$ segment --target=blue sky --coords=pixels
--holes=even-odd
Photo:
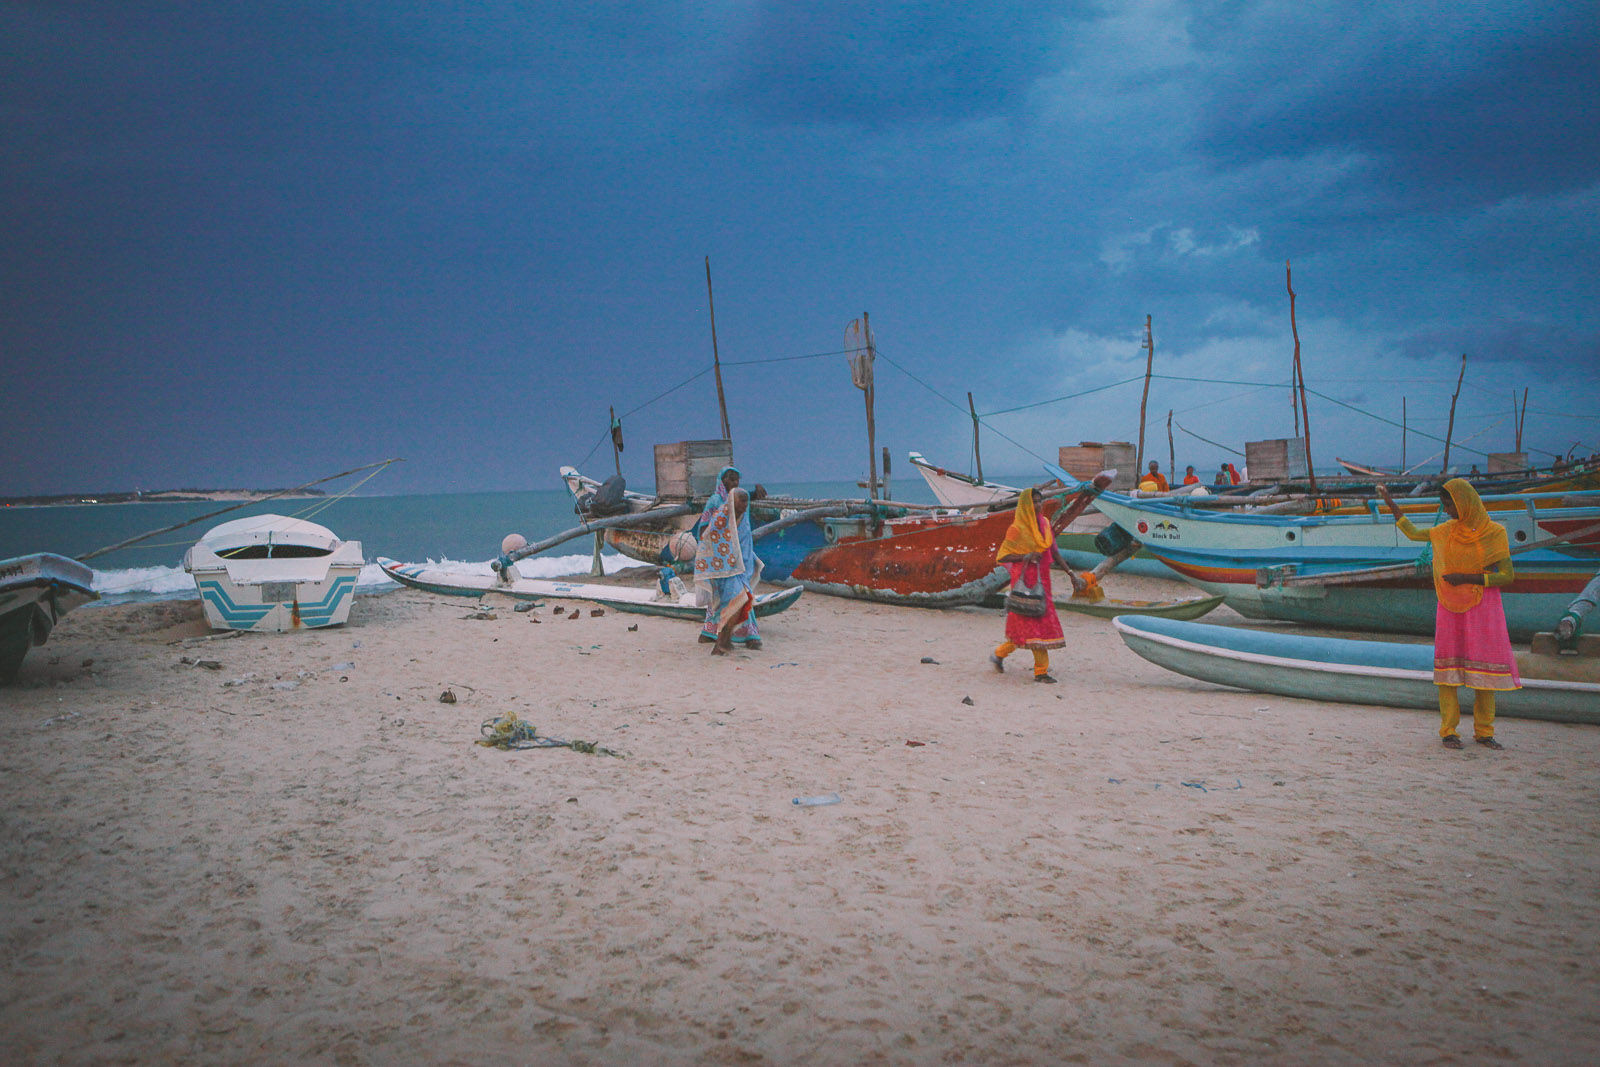
[[[1310,385],[1315,458],[1399,459],[1399,430],[1332,402],[1364,409],[1442,436],[1461,355],[1469,356],[1456,437],[1485,452],[1511,448],[1511,392],[1530,388],[1525,446],[1554,453],[1600,449],[1600,286],[1594,264],[1600,245],[1600,7],[1592,3],[1095,3],[939,4],[612,3],[579,10],[511,3],[0,3],[0,340],[8,388],[0,392],[1,494],[183,485],[286,485],[396,454],[409,460],[372,485],[388,491],[553,488],[563,462],[605,473],[607,407],[626,413],[624,473],[648,483],[653,442],[716,436],[719,418],[709,375],[647,404],[711,363],[704,257],[710,262],[725,377],[738,461],[758,481],[843,478],[865,473],[864,405],[836,353],[849,320],[869,312],[878,344],[877,435],[903,474],[908,449],[965,470],[971,462],[967,391],[983,413],[1081,392],[1142,373],[1144,316],[1153,316],[1158,373],[1252,384],[1155,381],[1148,449],[1166,464],[1165,419],[1232,448],[1293,429],[1285,390],[1293,348],[1284,267],[1292,260],[1302,357]],[[1061,444],[1136,436],[1140,388],[1135,384],[985,420],[985,471],[1030,473]],[[1213,470],[1223,450],[1178,433],[1178,461]]]

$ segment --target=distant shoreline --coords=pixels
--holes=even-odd
[[[290,493],[275,489],[248,490],[240,489],[185,489],[172,490],[65,494],[46,494],[23,496],[0,497],[0,507],[94,505],[148,502],[154,503],[189,502],[249,502],[267,499],[301,499],[325,496],[325,492],[314,489],[300,489]]]

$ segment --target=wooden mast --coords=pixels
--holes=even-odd
[[[1169,409],[1167,420],[1167,431],[1169,442],[1169,463],[1168,480],[1169,486],[1176,486],[1177,480],[1175,458],[1175,449],[1172,428],[1174,410]]]
[[[864,386],[869,458],[869,498],[878,498],[878,484],[875,441],[875,419],[874,414],[875,384],[873,372],[875,361],[875,351],[868,313],[864,311],[862,318],[864,339],[866,347],[866,381]]]
[[[1523,429],[1527,410],[1528,387],[1524,387],[1519,413],[1517,407],[1515,391],[1513,391],[1514,419],[1515,432],[1514,451],[1520,454],[1522,450]]]
[[[610,425],[609,432],[614,458],[615,473],[621,475],[620,466],[620,425],[616,419],[614,405],[608,409],[610,413]]]
[[[709,263],[709,256],[705,256],[705,263],[713,347],[715,380],[718,398],[722,438],[730,442],[730,456],[732,443],[731,432],[726,406],[715,328],[714,302],[711,273]]]
[[[976,476],[980,485],[984,480],[981,461],[981,451],[979,439],[979,420],[976,414],[972,394],[969,390],[968,394],[969,408],[973,423],[973,448],[976,465]]]
[[[1151,316],[1147,314],[1146,333],[1147,365],[1140,410],[1140,421],[1134,485],[1139,484],[1145,470],[1144,449],[1146,418],[1146,409],[1153,365],[1153,337],[1151,327]]]
[[[1300,405],[1299,411],[1300,423],[1303,429],[1309,483],[1312,494],[1316,494],[1317,488],[1312,458],[1309,428],[1309,414],[1306,402],[1306,390],[1295,313],[1295,296],[1292,286],[1292,274],[1289,262],[1286,260],[1286,284],[1290,300],[1291,324],[1294,341],[1294,354],[1293,358],[1294,378],[1298,386]]]
[[[1458,376],[1458,382],[1452,398],[1446,437],[1443,463],[1441,473],[1449,472],[1449,458],[1456,406],[1465,372],[1466,360],[1466,353],[1461,356],[1461,367]]]

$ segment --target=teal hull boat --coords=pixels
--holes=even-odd
[[[1432,644],[1364,641],[1267,632],[1161,618],[1123,616],[1112,621],[1127,646],[1142,658],[1184,676],[1238,689],[1318,701],[1436,710],[1438,698],[1432,672]],[[1517,656],[1523,688],[1497,694],[1497,715],[1573,723],[1600,724],[1600,659],[1537,655]],[[1470,690],[1461,694],[1466,715]]]

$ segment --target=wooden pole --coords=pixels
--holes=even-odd
[[[975,411],[972,393],[968,391],[969,409],[973,423],[973,448],[976,465],[976,476],[979,483],[984,482],[981,460],[981,451],[979,437],[979,431],[980,423]]]
[[[1291,406],[1293,414],[1294,437],[1301,437],[1300,422],[1300,388],[1298,360],[1292,362],[1291,377]]]
[[[1146,333],[1147,365],[1140,410],[1140,421],[1137,454],[1134,476],[1134,485],[1138,484],[1142,477],[1145,469],[1144,448],[1146,417],[1146,409],[1153,365],[1153,338],[1151,326],[1151,316],[1147,314]]]
[[[873,368],[875,363],[875,352],[868,313],[864,312],[862,317],[864,338],[867,351],[867,374],[864,392],[865,398],[869,459],[869,497],[875,498],[879,497],[875,440],[874,395],[875,385]]]
[[[722,437],[730,442],[730,456],[732,442],[730,425],[727,412],[715,328],[714,305],[711,274],[709,264],[709,256],[706,256],[705,261],[711,329],[713,345],[715,379],[718,399]]]
[[[609,408],[610,416],[610,434],[616,474],[620,476],[620,450],[618,446],[618,426],[613,406]]]
[[[882,450],[882,467],[883,471],[882,488],[882,496],[887,499],[890,495],[890,455],[888,447],[884,446]]]
[[[1521,454],[1522,450],[1523,429],[1527,410],[1528,387],[1524,387],[1520,412],[1514,419],[1515,427],[1515,434],[1514,451]],[[1516,398],[1513,392],[1514,412],[1516,407]]]
[[[1309,426],[1309,415],[1306,399],[1306,389],[1301,360],[1301,353],[1295,313],[1295,296],[1292,286],[1292,275],[1289,262],[1286,260],[1286,284],[1290,301],[1291,325],[1294,341],[1294,378],[1298,385],[1300,405],[1299,411],[1301,428],[1304,434],[1305,450],[1310,488],[1313,494],[1317,493],[1316,479],[1312,459]]]
[[[1167,430],[1169,441],[1169,465],[1168,478],[1169,486],[1175,486],[1179,484],[1176,479],[1175,449],[1172,430],[1173,412],[1170,408],[1167,420]]]
[[[1405,397],[1402,397],[1402,461],[1400,465],[1400,469],[1403,473],[1406,469],[1407,427],[1407,401]]]
[[[1458,383],[1452,398],[1445,442],[1444,457],[1441,473],[1447,472],[1449,468],[1449,456],[1457,401],[1464,376],[1467,355],[1463,353],[1460,371],[1458,375]]]

